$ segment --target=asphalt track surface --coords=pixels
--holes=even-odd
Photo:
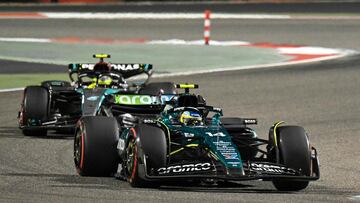
[[[208,103],[223,107],[225,115],[232,116],[257,117],[260,124],[255,128],[261,138],[266,138],[268,129],[276,120],[284,120],[291,124],[303,125],[309,133],[313,145],[318,149],[321,167],[321,180],[311,183],[306,190],[293,193],[278,193],[269,182],[249,181],[229,184],[221,187],[187,186],[166,186],[159,189],[133,189],[125,182],[111,178],[91,178],[78,176],[73,165],[73,138],[54,135],[44,138],[23,136],[17,126],[16,116],[22,92],[0,93],[0,202],[146,202],[265,202],[350,202],[349,196],[360,195],[360,178],[359,174],[360,152],[358,148],[360,142],[359,75],[360,56],[353,56],[337,60],[311,64],[268,69],[237,71],[160,79],[178,82],[197,82],[201,88],[199,92],[206,98]],[[263,21],[243,20],[240,25],[248,25],[247,29],[258,30],[251,35],[246,29],[234,28],[230,25],[224,26],[221,32],[223,39],[234,38],[238,40],[263,41],[286,43],[302,43],[308,45],[320,45],[330,47],[350,48],[360,50],[360,46],[358,41],[360,22],[346,20],[342,21]],[[187,26],[193,22],[165,21],[156,21],[159,27],[151,26],[152,21],[146,21],[150,24],[146,29],[150,39],[169,38],[167,31],[177,30],[177,23]],[[54,21],[46,20],[38,27],[38,33],[32,30],[28,31],[33,35],[61,35],[61,31],[57,31],[51,27]],[[110,36],[114,35],[111,24],[94,21],[82,21],[83,27],[81,32],[97,26],[104,26],[110,29],[102,32]],[[181,32],[171,34],[172,38],[189,38],[194,31],[186,29]],[[137,35],[140,28],[136,28],[136,21],[122,23],[134,24],[126,34]],[[5,33],[17,35],[19,30],[0,31],[1,37]],[[26,25],[35,22],[19,20],[18,24]],[[16,70],[19,63],[6,62]],[[0,21],[1,26],[9,22]],[[68,35],[67,31],[63,29],[63,35]],[[273,26],[264,26],[267,22]],[[332,36],[331,39],[323,36],[325,35]],[[45,34],[40,30],[50,31]],[[24,37],[29,33],[23,33]]]

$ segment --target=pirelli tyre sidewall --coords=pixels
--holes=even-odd
[[[48,117],[49,107],[49,92],[46,88],[39,86],[27,86],[24,91],[23,101],[21,106],[19,118],[19,125],[24,127],[23,134],[27,136],[46,136],[48,130],[44,129],[40,129],[36,127],[42,123],[40,122],[46,121]],[[34,121],[34,124],[30,123]],[[32,129],[32,125],[34,126]]]
[[[155,83],[150,83],[146,85],[146,86],[141,89],[140,88],[139,94],[157,95],[159,94],[160,90],[163,90],[162,94],[176,94],[176,89],[174,83],[170,82],[153,82]]]
[[[281,126],[276,129],[277,137],[278,149],[279,147],[280,162],[290,168],[301,171],[302,175],[310,176],[311,168],[311,152],[308,137],[305,131],[302,127],[298,126]],[[302,181],[280,180],[274,180],[273,183],[276,188],[281,191],[296,191],[304,189],[309,185],[309,181]]]
[[[159,187],[159,182],[154,181],[150,181],[146,179],[146,173],[153,170],[166,166],[167,146],[167,142],[165,132],[160,128],[155,126],[144,124],[140,124],[135,127],[130,129],[128,142],[126,146],[126,154],[125,158],[124,163],[126,169],[127,179],[131,186],[136,187]]]
[[[116,173],[119,161],[119,157],[117,151],[117,145],[119,137],[119,131],[118,124],[115,118],[99,116],[88,116],[86,117],[82,117],[78,122],[76,126],[74,142],[74,160],[77,171],[80,175],[85,176],[107,177],[112,176]]]

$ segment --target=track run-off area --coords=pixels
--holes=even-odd
[[[312,183],[303,191],[291,193],[278,193],[270,182],[253,181],[237,182],[222,186],[167,185],[158,189],[145,189],[131,188],[128,183],[114,178],[90,178],[77,175],[73,162],[73,138],[59,135],[51,135],[45,138],[23,136],[17,126],[17,113],[22,95],[21,91],[4,92],[0,93],[0,202],[197,202],[202,201],[213,202],[360,202],[359,150],[360,138],[360,79],[360,57],[356,52],[360,51],[360,21],[343,11],[349,18],[279,19],[212,19],[211,35],[213,40],[249,42],[253,44],[293,45],[330,48],[336,50],[352,50],[351,54],[335,59],[302,64],[287,64],[256,69],[234,70],[182,75],[171,74],[171,69],[162,69],[160,73],[167,73],[166,77],[154,78],[153,81],[166,81],[196,83],[201,87],[195,92],[204,96],[209,104],[223,108],[225,116],[255,117],[260,122],[255,128],[261,138],[267,138],[269,127],[278,120],[283,120],[287,123],[304,126],[310,136],[310,140],[319,152],[321,176],[320,180]],[[125,55],[133,60],[140,59],[133,56],[138,51],[144,59],[150,60],[144,50],[150,54],[158,53],[153,63],[156,71],[157,63],[163,62],[161,66],[172,65],[178,45],[168,45],[165,52],[162,45],[152,45],[129,43],[115,45],[106,43],[95,43],[86,39],[146,39],[147,41],[179,39],[189,42],[201,39],[203,22],[201,18],[195,19],[22,19],[0,19],[0,38],[62,39],[71,37],[80,40],[74,43],[27,44],[35,42],[0,42],[0,56],[62,61],[56,64],[39,63],[9,60],[0,60],[1,75],[6,75],[8,83],[20,73],[26,76],[39,74],[45,80],[54,74],[62,74],[66,79],[66,63],[77,58],[83,62],[94,53],[102,51],[112,51],[111,55],[115,57]],[[196,73],[196,67],[217,69],[227,67],[225,63],[251,60],[243,56],[258,58],[246,52],[245,47],[205,47],[194,45],[179,48],[188,51],[195,49],[204,52],[198,55],[200,60],[223,61],[217,66],[178,55],[179,61],[173,69],[180,68],[187,60],[197,64],[190,69]],[[270,48],[247,47],[260,58],[270,52],[277,59],[275,63],[289,61],[291,56],[283,56]],[[28,12],[55,12],[56,7],[31,10],[27,7],[22,10]],[[43,47],[47,54],[45,58],[35,52],[34,46],[39,46],[38,51]],[[220,56],[226,53],[226,48],[231,48],[232,57]],[[7,10],[1,7],[2,12],[20,11],[13,8]],[[79,6],[73,12],[83,12]],[[202,56],[206,53],[212,53],[212,57]],[[325,15],[338,16],[330,11]],[[59,11],[73,11],[67,7]],[[5,84],[0,82],[3,87],[12,87]],[[226,13],[226,9],[221,7],[222,13]],[[102,6],[101,12],[107,12]],[[136,61],[146,63],[149,61]]]

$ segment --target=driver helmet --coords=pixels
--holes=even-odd
[[[187,126],[195,126],[202,125],[202,121],[203,121],[202,117],[199,112],[193,111],[185,111],[180,114],[180,118],[179,119],[181,123]]]
[[[105,76],[107,75],[100,77],[98,80],[98,84],[102,86],[110,86],[113,80],[112,79],[110,76]]]
[[[110,87],[113,81],[113,79],[109,76],[103,76],[98,79],[98,83],[97,84],[101,87]],[[87,88],[90,89],[92,89],[96,87],[96,83],[97,79],[93,77],[92,82]]]
[[[99,82],[97,84],[101,87],[109,87],[112,83],[113,81],[111,77],[109,76],[103,75],[105,76],[100,77],[98,80],[95,78],[92,79],[92,84],[89,85],[88,88],[91,89],[96,87],[96,82]],[[93,70],[95,71],[106,72],[111,70],[111,64],[106,62],[99,62],[95,64]]]

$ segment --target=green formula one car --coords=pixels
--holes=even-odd
[[[228,181],[257,180],[272,181],[275,187],[281,191],[296,191],[306,188],[310,181],[316,180],[320,177],[317,150],[310,144],[308,136],[304,129],[298,126],[287,126],[280,122],[275,123],[270,129],[268,139],[260,139],[252,128],[247,126],[257,124],[257,119],[245,118],[222,117],[222,109],[208,106],[202,96],[189,93],[189,88],[196,88],[197,85],[181,84],[176,87],[185,89],[185,93],[165,96],[159,95],[153,96],[115,95],[112,104],[113,109],[127,109],[128,113],[124,113],[117,117],[104,117],[98,116],[84,117],[80,119],[77,126],[74,147],[74,155],[75,165],[79,174],[85,176],[112,176],[116,175],[126,180],[134,187],[156,187],[165,182],[177,180],[184,181]],[[135,111],[138,107],[146,107],[154,110],[146,114]]]

